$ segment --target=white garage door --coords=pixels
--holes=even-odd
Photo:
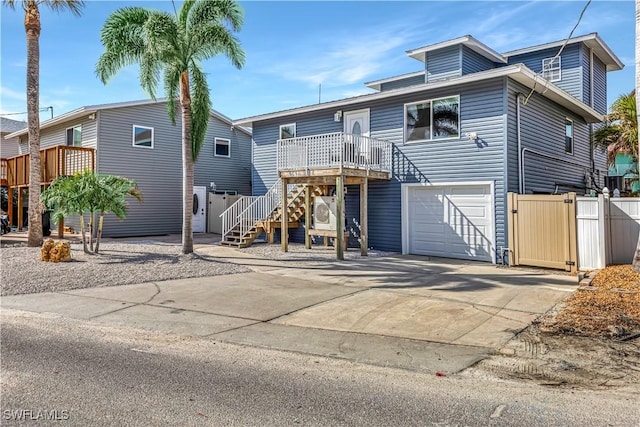
[[[487,184],[467,184],[463,185],[429,186],[408,186],[405,194],[406,200],[405,205],[408,211],[404,217],[407,221],[406,230],[407,253],[414,254],[487,261],[492,261],[494,242],[491,186]]]

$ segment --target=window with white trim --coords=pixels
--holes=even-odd
[[[542,61],[542,77],[552,82],[561,80],[561,58],[559,55],[558,57],[544,58]]]
[[[288,139],[295,138],[296,136],[296,126],[295,122],[290,124],[280,125],[279,130],[279,139]]]
[[[460,138],[460,96],[450,96],[452,97],[441,98],[413,103],[405,104],[404,109],[405,116],[404,133],[404,138],[405,142],[420,141],[453,138]]]
[[[150,148],[154,148],[154,128],[145,126],[133,125],[133,140],[132,145],[135,147]]]
[[[66,145],[69,146],[78,146],[76,147],[82,146],[82,125],[78,125],[73,127],[66,129]]]
[[[214,156],[221,157],[230,157],[230,140],[223,138],[214,138]]]
[[[570,119],[566,118],[565,121],[565,152],[569,154],[573,154],[574,138],[573,134],[574,122]]]

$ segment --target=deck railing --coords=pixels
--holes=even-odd
[[[86,170],[95,170],[95,150],[91,148],[67,146],[54,146],[40,150],[41,162],[41,184],[50,184],[57,176],[65,176]],[[8,187],[12,187],[25,186],[29,184],[30,162],[29,154],[24,154],[6,159],[2,159],[2,166],[0,172],[6,181]]]
[[[392,146],[390,142],[360,135],[349,134],[342,132],[333,133],[277,140],[277,162],[278,170],[294,170],[301,169],[305,170],[335,168],[351,168],[391,172]]]
[[[275,210],[282,202],[282,182],[279,178],[267,191],[266,194],[259,196],[242,196],[232,205],[220,215],[222,218],[222,235],[225,236],[235,228],[238,227],[241,238],[246,236],[248,232],[260,222],[268,219]],[[295,184],[289,184],[287,187],[287,195],[295,188]]]

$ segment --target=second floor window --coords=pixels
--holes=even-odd
[[[214,156],[223,157],[230,157],[230,140],[222,138],[215,138],[214,143]]]
[[[542,77],[552,82],[561,80],[561,57],[553,57],[551,58],[546,58],[542,60]]]
[[[66,133],[66,145],[69,146],[78,146],[76,147],[82,146],[82,129],[81,125],[80,125],[69,128],[67,128]]]
[[[281,125],[279,129],[279,139],[288,139],[295,138],[296,136],[296,125],[297,124],[293,123],[291,124]]]
[[[133,128],[133,140],[132,145],[135,147],[154,148],[154,128],[149,127],[134,125]]]
[[[569,154],[573,154],[573,139],[574,141],[573,132],[573,121],[569,119],[565,119],[565,152]]]
[[[405,142],[419,141],[452,138],[459,138],[460,134],[460,115],[459,111],[460,99],[458,95],[451,97],[443,98],[413,103],[405,104]]]

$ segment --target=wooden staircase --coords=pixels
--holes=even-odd
[[[282,204],[278,203],[276,207],[264,218],[256,221],[240,218],[238,224],[227,233],[223,235],[221,245],[243,248],[249,247],[261,234],[266,233],[268,237],[268,241],[272,243],[274,238],[275,230],[281,227],[282,215]],[[300,220],[305,215],[305,190],[306,186],[298,184],[287,195],[287,212],[289,220],[288,228],[297,228]],[[325,194],[327,190],[326,186],[309,186],[311,192],[310,194],[311,204],[313,204],[315,197]],[[241,232],[243,223],[246,233]]]

